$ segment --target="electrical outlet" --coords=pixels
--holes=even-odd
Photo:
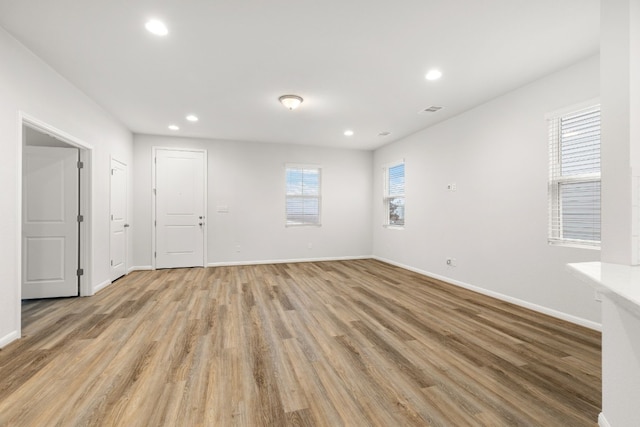
[[[455,258],[446,258],[446,264],[451,267],[456,267],[456,265],[457,263]]]
[[[455,183],[451,183],[447,184],[447,190],[450,191],[455,192],[457,189],[457,184],[454,182]]]
[[[241,251],[241,247],[240,245],[236,245],[236,247],[235,251],[238,253],[242,252]]]
[[[601,293],[597,290],[595,290],[594,295],[594,297],[595,301],[600,302],[602,302],[602,297]]]

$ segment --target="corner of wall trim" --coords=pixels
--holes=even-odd
[[[148,265],[144,266],[133,266],[129,268],[127,274],[128,274],[134,271],[146,271],[153,270],[153,269],[151,265]]]
[[[602,325],[598,323],[549,308],[483,288],[453,279],[389,260],[381,257],[373,256],[373,259],[383,262],[439,280],[488,296],[507,302],[544,314],[578,325],[597,331],[602,331]]]
[[[0,337],[0,349],[12,342],[20,338],[20,335],[18,331],[13,331],[3,337]]]
[[[112,283],[110,280],[107,280],[93,287],[93,291],[92,295],[94,295],[101,290],[108,286]]]
[[[603,413],[601,412],[598,417],[598,425],[601,427],[611,427],[611,426],[606,419]]]

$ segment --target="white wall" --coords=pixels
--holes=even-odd
[[[547,207],[548,143],[545,114],[599,96],[599,57],[592,57],[571,67],[548,76],[451,119],[378,150],[374,153],[373,222],[374,255],[414,269],[478,288],[486,292],[521,301],[543,311],[595,327],[600,322],[600,308],[592,292],[564,269],[568,262],[599,261],[599,251],[547,245]],[[406,162],[406,226],[404,230],[383,229],[381,165],[403,158]],[[449,256],[457,259],[457,267],[448,267],[444,261]],[[457,183],[457,192],[447,192],[447,183]]]
[[[632,14],[631,4],[635,1],[621,0],[601,1],[601,77],[600,82],[602,111],[602,261],[628,265],[637,264],[637,248],[633,244],[633,237],[635,229],[632,206],[637,203],[632,184],[633,174],[640,175],[638,156],[639,147],[637,111],[637,100],[640,96],[637,53],[639,47],[634,39],[634,27],[638,27],[636,16]],[[632,171],[632,165],[637,169]]]
[[[132,158],[132,134],[80,91],[69,83],[0,28],[0,145],[3,155],[0,177],[2,184],[2,196],[0,200],[0,310],[0,347],[19,337],[20,321],[20,259],[18,251],[20,243],[21,223],[18,204],[21,192],[19,160],[21,155],[21,124],[18,117],[20,111],[93,146],[93,164],[92,187],[93,196],[92,215],[93,246],[91,250],[93,265],[91,283],[94,287],[109,282],[109,172],[111,155],[131,164]]]
[[[152,147],[195,148],[208,150],[208,265],[214,265],[253,262],[371,256],[371,197],[372,153],[368,151],[333,149],[280,144],[271,144],[139,135],[134,136],[135,203],[135,236],[134,259],[137,267],[144,268],[151,266],[152,238]],[[322,166],[322,227],[285,227],[285,182],[284,163],[318,164]],[[230,213],[217,213],[217,206],[228,206]],[[241,251],[235,252],[239,244]]]

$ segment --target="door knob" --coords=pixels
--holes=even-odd
[[[130,224],[124,224],[125,229],[126,228],[129,228],[130,226]]]

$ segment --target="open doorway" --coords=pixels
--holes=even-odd
[[[92,294],[89,281],[90,265],[89,251],[90,245],[90,187],[91,147],[81,141],[38,120],[22,114],[21,119],[22,145],[21,179],[22,191],[21,215],[22,219],[21,260],[21,299],[73,296],[84,296]]]

